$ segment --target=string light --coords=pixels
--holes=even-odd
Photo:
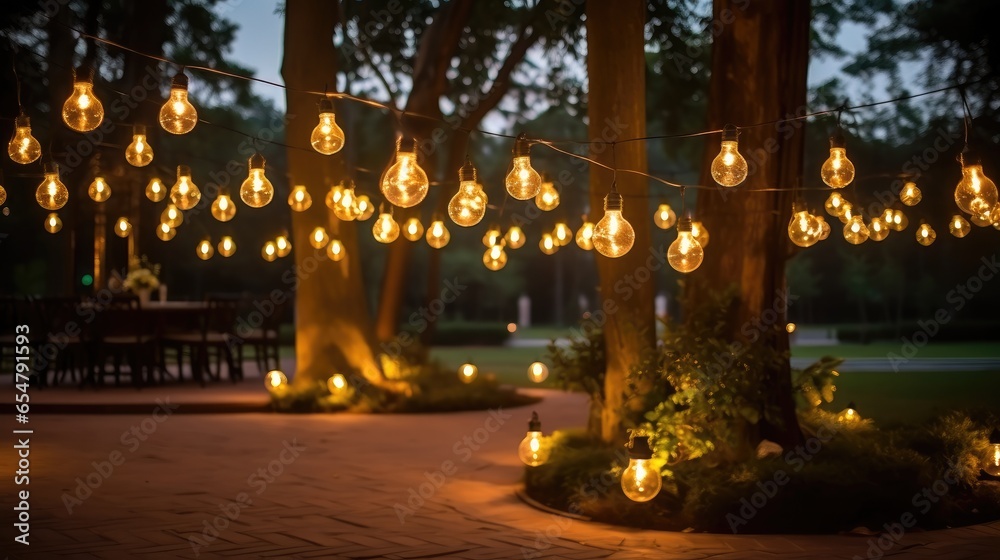
[[[288,381],[286,376],[281,370],[272,370],[267,373],[265,377],[265,386],[269,392],[276,394],[280,394],[287,390]]]
[[[458,368],[458,377],[462,382],[467,384],[473,382],[478,375],[478,367],[471,363],[465,363]]]
[[[855,174],[855,167],[846,154],[846,141],[838,119],[838,125],[834,134],[830,139],[830,155],[821,168],[821,177],[825,184],[836,189],[844,188],[853,181]]]
[[[529,380],[535,383],[541,383],[545,381],[549,374],[549,368],[543,362],[537,361],[529,365],[528,370],[528,376]]]
[[[991,225],[989,218],[989,216],[984,214],[985,215],[974,215],[970,216],[970,222],[974,225],[981,227],[987,227]]]
[[[588,220],[586,215],[584,215],[582,224],[575,236],[575,241],[578,247],[586,251],[589,251],[593,249],[593,237],[595,226],[596,225]]]
[[[820,233],[819,240],[824,240],[828,238],[832,230],[830,226],[826,221],[824,217],[820,215],[816,215],[817,219],[819,220],[821,225],[821,229]]]
[[[916,238],[919,243],[924,246],[930,246],[936,239],[936,232],[929,224],[923,223],[918,228],[916,232]]]
[[[1000,430],[994,429],[991,433],[988,439],[989,447],[983,458],[981,469],[987,474],[994,477],[1000,477]]]
[[[857,245],[865,242],[868,238],[870,233],[860,213],[851,217],[843,228],[843,233],[844,237],[849,243]]]
[[[998,192],[995,183],[984,174],[981,163],[976,154],[967,147],[959,157],[959,161],[962,166],[962,178],[956,187],[954,197],[957,205],[964,212],[973,216],[981,216],[989,212],[998,202]]]
[[[538,208],[543,211],[550,211],[558,207],[560,200],[560,196],[552,181],[543,180],[539,191],[535,198],[535,203]]]
[[[819,220],[808,212],[804,205],[800,203],[793,203],[792,215],[787,228],[789,238],[795,246],[806,248],[811,246],[819,241],[819,235],[821,228]]]
[[[840,217],[843,215],[845,208],[848,204],[842,195],[838,192],[833,192],[828,197],[824,205],[826,212],[833,217]]]
[[[331,394],[342,394],[347,387],[347,381],[344,375],[339,373],[336,373],[329,378],[327,382],[328,389]]]
[[[182,224],[184,219],[183,214],[174,204],[168,204],[167,206],[161,214],[160,221],[172,228],[177,228]]]
[[[914,206],[920,202],[922,198],[922,192],[913,181],[907,181],[901,190],[900,195],[900,201],[907,206]]]
[[[542,252],[547,255],[555,254],[558,250],[560,246],[558,243],[550,233],[544,233],[539,242],[539,247]]]
[[[449,243],[450,239],[450,233],[442,219],[434,219],[431,223],[427,230],[425,238],[429,246],[436,249],[441,249]]]
[[[837,418],[840,422],[848,424],[859,424],[863,419],[857,411],[855,403],[853,401],[848,404],[846,408],[838,414]]]
[[[392,217],[391,212],[381,212],[374,224],[372,230],[374,238],[379,242],[386,244],[391,243],[397,239],[400,233],[399,226]]]
[[[689,273],[695,270],[702,264],[704,257],[703,247],[692,232],[692,221],[690,217],[683,217],[677,225],[678,237],[670,245],[667,252],[667,260],[671,267],[681,273]]]
[[[510,227],[504,235],[504,239],[508,248],[515,250],[520,248],[526,243],[526,238],[523,232],[519,226],[515,225]]]
[[[146,186],[145,195],[151,202],[158,202],[164,199],[168,192],[165,186],[158,177],[153,177]]]
[[[331,210],[335,210],[338,203],[343,193],[344,188],[341,184],[331,186],[325,198],[325,205]]]
[[[48,214],[44,222],[44,227],[47,232],[54,234],[60,231],[63,227],[63,223],[61,219],[57,213],[53,212]]]
[[[720,153],[714,158],[711,167],[711,175],[718,184],[724,187],[733,187],[739,185],[746,179],[748,172],[747,162],[739,152],[738,147],[739,129],[729,123],[723,129]]]
[[[424,228],[418,217],[412,217],[407,219],[402,228],[402,233],[405,239],[414,242],[420,240],[424,233]]]
[[[897,232],[905,230],[908,226],[908,218],[901,210],[897,209],[893,211],[892,229]]]
[[[267,178],[265,174],[265,160],[261,154],[256,153],[248,160],[248,177],[242,184],[240,190],[240,196],[242,201],[249,206],[253,208],[260,208],[269,204],[273,197],[274,193],[274,189],[272,184]]]
[[[218,245],[218,253],[223,257],[227,258],[232,256],[236,251],[236,244],[231,236],[223,236],[220,241]]]
[[[626,254],[631,248],[634,242],[635,236],[634,230],[629,222],[622,216],[622,197],[617,190],[616,182],[613,180],[611,190],[604,200],[604,215],[595,227],[592,241],[597,252],[609,258],[617,258]]]
[[[393,164],[386,170],[381,182],[381,192],[390,203],[396,206],[407,208],[418,204],[425,198],[429,188],[429,182],[426,174],[417,161],[416,152],[416,141],[411,138],[397,138],[395,160]]]
[[[0,206],[2,206],[6,201],[7,197],[7,193],[5,188],[0,184]],[[2,182],[2,171],[0,171],[0,183],[3,183]]]
[[[353,181],[343,188],[339,199],[335,204],[333,210],[336,217],[341,220],[346,221],[354,221],[358,216],[355,193]]]
[[[43,165],[44,176],[43,180],[36,189],[36,201],[43,209],[51,211],[59,210],[67,203],[69,196],[68,190],[59,177],[59,171],[58,164],[52,162],[48,162]]]
[[[371,217],[374,213],[375,208],[369,197],[366,195],[361,195],[356,198],[354,211],[358,221],[365,221]]]
[[[869,238],[876,242],[884,240],[889,234],[891,230],[889,227],[881,217],[873,217],[868,225],[869,234]]]
[[[703,249],[708,247],[710,239],[710,235],[707,229],[701,221],[692,221],[691,228],[691,232],[693,236],[699,243]]]
[[[222,191],[213,202],[210,210],[213,217],[220,222],[227,222],[233,219],[237,211],[236,206],[227,192]]]
[[[132,225],[129,220],[125,217],[120,217],[116,222],[114,229],[114,233],[121,238],[127,238],[131,234],[132,230]]]
[[[527,200],[536,196],[541,189],[542,179],[538,172],[531,166],[530,157],[530,145],[522,133],[514,142],[512,167],[505,180],[506,189],[510,196],[518,200]]]
[[[41,146],[37,139],[32,135],[29,117],[22,113],[15,119],[15,131],[8,145],[8,154],[12,161],[21,164],[29,164],[39,159],[41,155]]]
[[[310,235],[310,245],[316,249],[323,249],[329,242],[329,236],[326,230],[321,226],[315,227]]]
[[[213,245],[210,240],[206,238],[201,241],[198,245],[196,249],[196,253],[199,258],[206,261],[210,259],[214,254],[215,251]]]
[[[103,105],[93,92],[93,69],[78,69],[74,74],[73,91],[64,103],[62,109],[62,117],[65,124],[77,132],[89,132],[100,126],[104,116]]]
[[[168,100],[162,106],[159,113],[159,121],[163,129],[172,134],[179,135],[191,132],[198,122],[198,115],[195,108],[188,99],[188,78],[181,68],[173,78]]]
[[[552,234],[553,238],[558,242],[560,246],[567,246],[573,239],[573,232],[565,222],[561,221],[555,224]]]
[[[662,482],[659,472],[650,463],[652,456],[652,450],[649,445],[649,436],[633,436],[628,447],[630,460],[621,477],[621,486],[624,494],[631,500],[638,502],[645,502],[653,499],[659,492],[662,486]]]
[[[971,231],[971,227],[968,221],[960,215],[956,214],[951,219],[949,222],[949,232],[954,236],[958,238],[963,238]]]
[[[302,212],[310,208],[312,204],[312,198],[308,191],[304,185],[297,185],[290,192],[287,202],[291,209],[296,212]]]
[[[667,230],[673,227],[676,222],[676,214],[669,204],[663,203],[658,206],[658,207],[653,216],[654,224],[661,229]]]
[[[487,247],[491,247],[497,244],[498,240],[502,239],[501,231],[498,225],[494,224],[488,227],[482,239],[482,243]]]
[[[107,201],[110,197],[112,193],[110,187],[102,176],[96,176],[88,188],[88,196],[94,201],[100,203]]]
[[[143,125],[135,125],[133,128],[133,140],[127,147],[125,151],[125,157],[127,162],[133,166],[138,167],[143,167],[152,162],[154,155],[153,151],[146,138],[146,127]]]
[[[276,237],[274,242],[276,250],[276,253],[279,258],[283,258],[287,256],[291,253],[292,246],[285,234],[281,234]]]
[[[533,467],[543,464],[548,460],[550,453],[550,447],[543,441],[543,437],[540,420],[536,412],[532,412],[532,414],[525,437],[520,442],[518,448],[518,455],[521,461],[526,465]]]
[[[488,202],[487,196],[477,181],[477,171],[467,156],[465,163],[459,170],[459,178],[460,182],[458,190],[451,199],[448,206],[448,213],[453,222],[462,227],[470,227],[479,223],[485,214]]]
[[[172,186],[169,194],[171,202],[181,210],[189,210],[195,207],[201,199],[201,191],[193,181],[190,167],[186,165],[178,165],[177,170],[177,178],[175,184]]]
[[[163,241],[169,241],[175,237],[176,233],[176,229],[172,228],[172,227],[165,223],[161,223],[157,226],[156,233],[157,237]]]
[[[336,124],[333,102],[329,97],[323,97],[319,104],[319,122],[312,132],[310,140],[312,147],[318,152],[325,155],[331,155],[337,153],[343,148],[345,141],[344,131]]]
[[[276,244],[272,241],[268,241],[263,245],[261,253],[264,260],[268,262],[274,262],[278,258]]]
[[[332,239],[327,245],[326,251],[328,258],[335,262],[341,261],[346,255],[345,247],[339,239]]]
[[[483,256],[483,263],[490,271],[497,271],[503,269],[509,259],[504,249],[503,243],[502,239],[501,242],[490,247],[486,251]]]

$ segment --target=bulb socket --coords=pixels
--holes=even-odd
[[[677,226],[678,232],[691,232],[693,228],[693,219],[689,216],[685,216],[678,219]]]
[[[189,80],[185,73],[181,69],[178,73],[173,76],[171,85],[171,89],[177,89],[188,90]]]
[[[963,167],[974,165],[981,165],[981,159],[978,152],[968,145],[966,145],[958,156],[958,160]]]
[[[133,126],[133,135],[141,135],[145,136],[147,134],[145,125],[137,124]]]
[[[334,113],[334,108],[332,100],[329,96],[324,96],[319,103],[319,114],[330,113]]]
[[[632,459],[640,459],[647,460],[652,458],[652,450],[649,444],[649,436],[636,436],[633,437],[631,446],[629,446],[629,457]]]
[[[806,210],[806,206],[804,202],[793,202],[792,207],[792,213],[795,214]]]
[[[459,178],[460,182],[472,181],[475,182],[476,180],[476,169],[473,165],[470,159],[467,156],[465,163],[459,170]]]
[[[249,159],[249,169],[263,169],[265,164],[265,159],[259,152],[255,152]]]
[[[397,152],[407,152],[416,153],[416,140],[411,137],[405,137],[405,136],[398,139],[397,144]]]
[[[839,125],[830,138],[830,148],[846,148],[846,138],[842,129]]]
[[[995,428],[991,433],[989,437],[989,444],[1000,444],[1000,429]]]
[[[178,178],[185,176],[190,177],[192,173],[190,167],[186,165],[177,165],[177,174]]]
[[[722,141],[738,141],[739,131],[738,127],[734,125],[730,124],[726,124],[723,129],[722,136]]]
[[[15,127],[18,128],[30,127],[30,118],[26,115],[22,113],[15,119]]]
[[[59,174],[59,167],[57,163],[53,162],[47,162],[43,164],[43,174]]]
[[[620,193],[618,193],[615,185],[612,185],[612,191],[604,198],[604,211],[621,211],[623,206],[623,198]]]
[[[532,416],[528,424],[528,432],[541,432],[541,423],[537,412],[533,411]]]
[[[514,157],[526,157],[530,155],[530,144],[522,133],[515,141],[513,149],[513,153]]]
[[[74,83],[86,83],[93,84],[93,68],[89,66],[79,66],[74,71]]]
[[[851,409],[857,411],[857,407],[855,403],[852,401],[850,401],[847,406],[848,409]]]

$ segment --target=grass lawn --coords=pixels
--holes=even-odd
[[[529,348],[515,347],[436,347],[431,350],[431,358],[438,360],[445,366],[456,371],[460,365],[470,360],[480,368],[480,375],[487,373],[493,373],[501,383],[524,387],[532,386],[537,387],[553,387],[549,379],[540,384],[532,383],[527,376],[527,369],[530,364],[535,361],[543,360],[546,353],[546,347]]]
[[[792,357],[817,358],[828,355],[847,358],[886,358],[889,353],[903,355],[902,342],[878,342],[869,344],[843,343],[831,346],[792,346]],[[931,344],[919,349],[913,358],[931,358],[954,357],[971,358],[1000,357],[1000,344],[989,342],[946,342]]]

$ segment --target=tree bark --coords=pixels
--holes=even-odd
[[[625,380],[628,371],[651,353],[655,346],[654,274],[647,265],[651,245],[650,222],[645,199],[648,191],[646,179],[636,175],[618,173],[617,186],[624,199],[623,214],[635,229],[635,241],[631,250],[619,259],[596,255],[604,321],[602,325],[607,349],[607,363],[601,437],[608,442],[621,442],[625,436],[624,429],[634,421],[642,405],[643,390],[628,387]],[[641,0],[621,0],[616,2],[587,2],[586,11],[589,88],[588,107],[590,140],[612,142],[625,138],[645,136],[645,61],[644,44],[645,2]],[[616,145],[599,143],[592,145],[590,156],[607,165],[645,171],[647,166],[645,146],[641,141]],[[590,176],[591,219],[595,222],[602,216],[603,200],[611,188],[612,172],[591,165]]]
[[[290,287],[296,290],[296,372],[294,383],[301,387],[327,378],[335,372],[354,372],[378,387],[395,393],[408,393],[410,389],[407,383],[385,379],[374,350],[374,336],[364,293],[366,287],[362,277],[361,256],[357,241],[358,229],[355,222],[339,222],[323,202],[324,194],[316,190],[330,178],[336,180],[345,176],[342,156],[323,156],[315,152],[289,148],[287,152],[290,183],[307,185],[313,189],[313,204],[307,211],[293,213],[292,228],[295,268],[283,277],[295,281]],[[282,75],[286,85],[287,114],[286,125],[290,145],[304,146],[316,122],[318,97],[298,92],[303,90],[323,91],[326,84],[336,84],[337,60],[332,38],[337,21],[337,3],[320,0],[287,0],[285,14],[284,59],[282,65]],[[324,226],[344,243],[346,257],[340,262],[332,262],[322,250],[311,249],[308,236],[316,226]],[[277,196],[273,203],[283,204],[284,200]]]
[[[697,196],[697,216],[706,226],[712,238],[701,267],[690,275],[685,306],[688,311],[711,294],[736,285],[738,293],[732,318],[730,338],[734,341],[770,345],[778,352],[788,352],[787,313],[783,303],[786,290],[785,263],[790,249],[786,231],[793,196],[788,192],[764,192],[759,189],[796,186],[802,174],[804,133],[796,122],[742,129],[739,139],[741,152],[749,162],[750,174],[744,184],[731,188],[702,189]],[[750,2],[746,0],[714,0],[713,21],[721,23],[713,43],[708,126],[721,129],[724,124],[762,123],[801,113],[806,103],[810,11],[808,2],[781,0]],[[788,360],[760,373],[762,409],[774,409],[778,413],[763,416],[758,435],[785,445],[796,444],[802,437],[796,416]],[[719,153],[718,137],[710,137],[702,163],[702,185],[715,185],[710,172],[711,161]]]

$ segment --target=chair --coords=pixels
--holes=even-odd
[[[132,384],[138,387],[144,384],[143,372],[151,378],[155,340],[150,323],[146,319],[138,299],[133,296],[117,297],[106,304],[96,304],[92,328],[86,330],[84,340],[88,341],[91,354],[91,365],[86,382],[103,384],[107,373],[105,368],[110,359],[113,365],[111,372],[114,376],[116,386],[120,384],[123,363],[127,363]]]
[[[176,351],[177,362],[182,374],[184,350],[188,351],[193,379],[204,385],[207,377],[218,381],[222,374],[222,360],[225,359],[228,373],[231,381],[235,382],[242,379],[242,342],[233,334],[238,308],[238,299],[227,297],[213,297],[206,298],[204,312],[200,317],[195,332],[177,332],[165,334],[163,340],[163,347]],[[214,360],[215,370],[211,369]]]
[[[267,371],[279,368],[279,329],[284,317],[290,298],[286,298],[280,303],[273,303],[274,307],[271,313],[264,314],[254,308],[253,302],[263,300],[271,301],[270,295],[253,298],[244,298],[241,305],[241,317],[245,318],[260,315],[262,319],[259,328],[251,328],[246,332],[240,331],[240,337],[243,343],[253,348],[255,360],[258,370],[262,375]]]
[[[46,329],[41,352],[43,386],[47,381],[49,372],[52,372],[52,385],[59,385],[68,374],[75,383],[83,380],[83,373],[87,370],[87,356],[82,335],[86,315],[78,312],[79,299],[75,297],[52,297],[38,301],[38,311],[42,318]]]

